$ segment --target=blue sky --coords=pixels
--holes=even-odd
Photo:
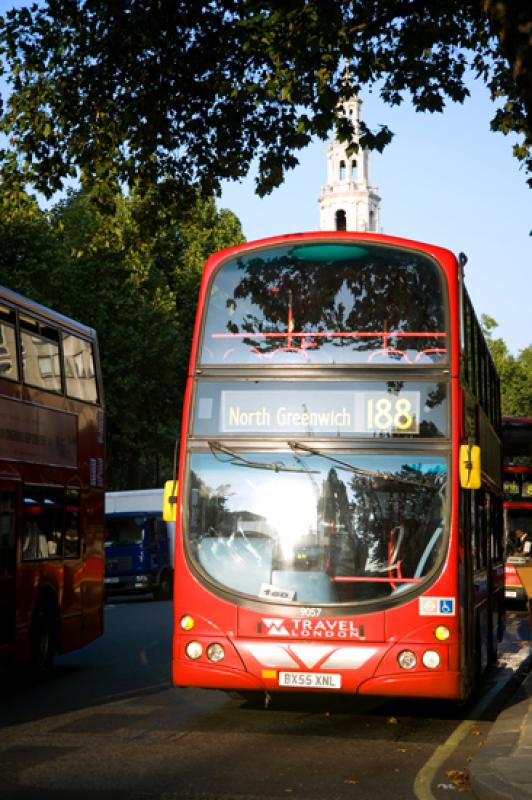
[[[513,139],[491,132],[489,124],[495,110],[484,86],[477,81],[470,84],[471,96],[463,105],[450,103],[442,114],[418,114],[407,100],[398,108],[387,107],[376,95],[362,92],[362,118],[371,126],[388,125],[396,135],[383,154],[371,154],[371,183],[378,186],[381,197],[381,222],[383,233],[429,242],[467,255],[466,283],[478,315],[486,313],[500,323],[494,335],[504,339],[513,354],[532,344],[530,324],[532,300],[532,190],[527,186],[525,173],[512,154]],[[316,141],[300,154],[300,165],[289,173],[284,184],[263,200],[255,195],[253,175],[240,183],[225,184],[220,205],[230,209],[239,217],[247,240],[278,234],[316,230],[319,225],[319,192],[326,179],[326,142]]]

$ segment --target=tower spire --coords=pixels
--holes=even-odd
[[[329,142],[327,153],[327,184],[322,187],[319,199],[320,209],[320,230],[340,230],[378,232],[381,230],[380,221],[380,198],[377,187],[370,187],[370,152],[359,147],[356,153],[347,156],[347,147],[334,136]],[[339,113],[349,118],[353,125],[355,133],[354,138],[358,144],[360,140],[360,112],[361,102],[357,95],[342,102]]]

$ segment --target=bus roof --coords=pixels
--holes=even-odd
[[[0,286],[0,300],[4,302],[8,303],[21,310],[29,312],[40,317],[45,320],[54,322],[63,328],[67,328],[89,339],[95,340],[97,337],[94,329],[51,309],[24,296],[4,286]]]
[[[309,231],[271,236],[249,241],[217,251],[208,258],[205,265],[207,271],[227,258],[244,252],[267,247],[293,243],[309,243],[326,240],[341,242],[346,241],[350,242],[357,241],[369,244],[385,245],[399,247],[411,250],[418,250],[433,256],[445,262],[457,260],[456,255],[447,248],[406,238],[369,232],[339,231]]]

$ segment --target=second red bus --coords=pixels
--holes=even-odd
[[[502,421],[503,465],[505,552],[505,598],[523,603],[528,598],[517,571],[519,567],[532,566],[532,418],[504,417]]]
[[[29,665],[37,675],[49,671],[55,654],[79,648],[103,634],[104,518],[104,408],[96,331],[0,286],[0,669]]]

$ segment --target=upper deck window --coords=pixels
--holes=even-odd
[[[90,343],[71,334],[64,334],[63,339],[63,346],[67,395],[91,402],[97,402],[98,394],[92,347]]]
[[[0,306],[0,376],[4,378],[9,378],[14,380],[18,380],[18,364],[15,325],[15,311],[5,306]]]
[[[434,260],[419,252],[370,244],[325,242],[282,246],[243,254],[226,262],[217,272],[210,288],[201,361],[205,364],[235,365],[246,364],[384,364],[396,366],[439,363],[448,361],[448,343],[442,274]]]
[[[24,381],[29,384],[56,392],[62,391],[59,349],[59,334],[58,330],[36,320],[32,318],[20,315],[20,329],[22,358]]]

